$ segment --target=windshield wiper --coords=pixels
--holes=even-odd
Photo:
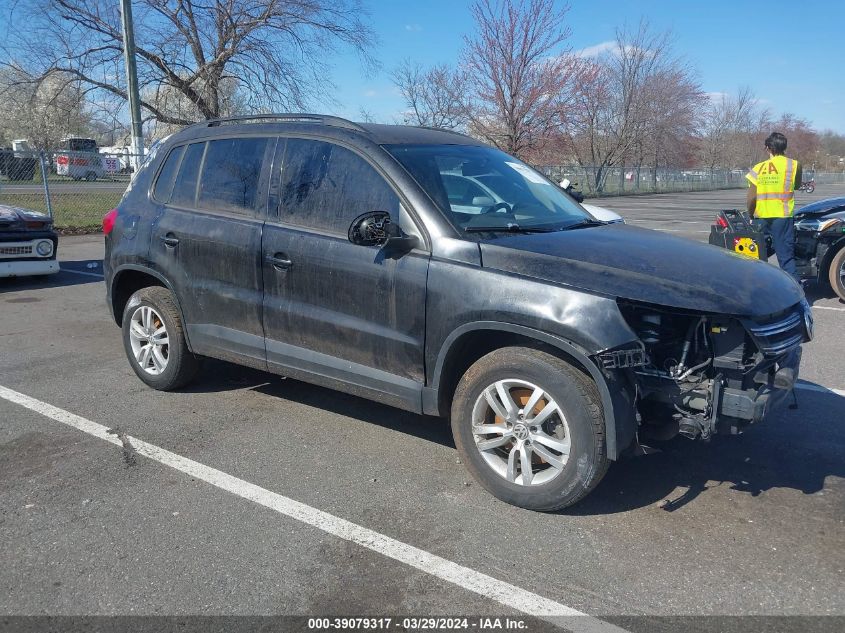
[[[491,226],[469,226],[464,229],[465,232],[505,232],[528,233],[544,233],[556,231],[557,229],[545,227],[522,227],[514,222],[507,225]]]
[[[558,229],[562,231],[575,229],[584,228],[595,226],[603,226],[608,223],[601,221],[593,219],[586,218]]]

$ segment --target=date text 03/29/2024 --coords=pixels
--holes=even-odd
[[[404,617],[400,618],[380,617],[337,617],[333,618],[309,618],[307,625],[309,630],[319,631],[332,630],[348,630],[355,631],[378,630],[431,631],[462,630],[478,630],[482,631],[503,630],[527,630],[527,625],[525,621],[518,618],[500,617]]]

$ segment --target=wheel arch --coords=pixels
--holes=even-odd
[[[823,259],[818,268],[818,280],[827,283],[829,276],[830,268],[833,262],[833,260],[841,250],[845,249],[845,237],[842,237],[830,243],[824,254]]]
[[[501,322],[483,321],[463,325],[451,333],[444,342],[438,355],[430,384],[423,392],[423,413],[447,417],[451,407],[451,401],[460,378],[471,365],[484,355],[496,349],[515,345],[542,349],[568,362],[591,378],[596,385],[601,398],[605,421],[608,455],[610,459],[617,459],[619,455],[633,440],[636,427],[633,399],[626,377],[611,375],[603,371],[591,360],[588,352],[576,344],[562,337],[549,334],[529,327]]]
[[[116,325],[122,326],[123,311],[130,297],[139,290],[145,287],[155,286],[164,287],[172,293],[181,320],[184,326],[185,321],[180,302],[169,281],[162,275],[156,271],[138,265],[126,265],[117,269],[112,278],[109,295],[110,299],[110,306]],[[188,348],[192,352],[192,348],[186,326],[184,332]]]

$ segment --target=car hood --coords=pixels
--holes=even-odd
[[[557,283],[595,293],[686,310],[749,317],[762,317],[782,312],[800,301],[804,293],[791,277],[773,265],[744,257],[721,248],[629,225],[614,224],[605,226],[542,234],[507,234],[481,242],[482,263],[484,267]]]
[[[845,197],[839,197],[818,201],[805,206],[795,211],[794,216],[797,218],[801,216],[810,215],[814,216],[821,215],[845,209]]]
[[[52,224],[52,219],[47,215],[42,213],[27,209],[5,205],[0,205],[0,230],[15,230],[25,228],[25,222],[42,222],[46,225]]]

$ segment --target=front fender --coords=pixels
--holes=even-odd
[[[566,338],[521,325],[492,321],[478,321],[458,327],[446,338],[437,357],[430,386],[423,391],[423,411],[431,415],[440,415],[440,392],[444,368],[450,352],[462,337],[481,331],[501,332],[518,335],[555,348],[589,374],[595,383],[601,398],[606,430],[607,451],[610,459],[617,459],[620,453],[629,446],[636,432],[633,383],[629,374],[621,371],[610,371],[601,369],[585,349]]]
[[[819,264],[817,274],[819,283],[827,284],[829,277],[829,270],[833,259],[838,252],[845,247],[845,237],[842,237],[834,241],[833,241],[828,244]]]

